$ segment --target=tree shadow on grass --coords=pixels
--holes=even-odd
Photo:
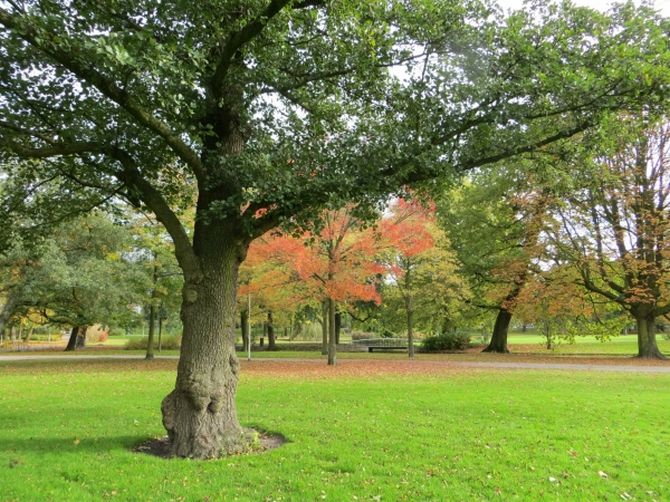
[[[136,434],[138,435],[92,436],[50,437],[10,438],[0,440],[0,453],[29,453],[51,453],[66,454],[83,452],[90,453],[103,453],[123,451],[130,452],[136,446],[147,439],[147,435]]]

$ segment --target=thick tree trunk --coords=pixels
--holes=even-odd
[[[274,327],[273,322],[273,316],[272,311],[267,311],[267,319],[266,323],[268,340],[268,349],[266,350],[272,351],[277,350],[276,343]]]
[[[146,360],[150,360],[154,359],[154,341],[155,335],[156,313],[156,309],[152,301],[152,303],[149,308],[149,324],[147,344],[147,348],[145,358]]]
[[[336,338],[335,323],[336,303],[333,299],[328,299],[328,360],[327,365],[336,365]]]
[[[242,347],[243,351],[247,351],[249,347],[248,345],[249,341],[249,312],[246,308],[240,311],[240,323],[242,339]]]
[[[80,328],[77,326],[73,326],[71,330],[71,333],[66,346],[65,351],[75,351],[75,350],[77,346],[77,340],[78,332]]]
[[[86,343],[86,337],[88,328],[89,327],[85,325],[80,327],[77,334],[76,341],[76,347],[77,349],[84,348]]]
[[[180,457],[211,458],[245,450],[248,442],[238,421],[235,402],[239,365],[235,352],[235,329],[237,272],[246,250],[242,244],[234,245],[225,233],[214,230],[205,240],[201,234],[194,246],[200,261],[202,277],[186,277],[181,314],[183,325],[183,335],[175,389],[162,402],[163,422],[171,442],[172,453]]]
[[[638,357],[648,359],[666,359],[666,357],[662,354],[658,348],[656,340],[655,317],[652,315],[647,315],[636,318],[638,342]]]
[[[328,355],[328,335],[329,331],[328,326],[328,317],[329,309],[327,300],[322,302],[322,352],[321,350],[322,355]]]
[[[493,330],[491,339],[489,345],[482,352],[509,353],[507,342],[509,326],[512,318],[512,313],[506,309],[499,309]]]

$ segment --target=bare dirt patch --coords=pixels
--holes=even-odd
[[[257,435],[248,450],[239,454],[254,454],[261,453],[278,448],[287,442],[287,438],[280,434],[251,430],[251,433]],[[175,458],[170,451],[169,437],[165,436],[161,438],[153,438],[143,442],[133,448],[134,452],[146,454],[166,459]]]

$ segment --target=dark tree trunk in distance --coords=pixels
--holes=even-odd
[[[414,342],[413,323],[413,307],[412,302],[410,296],[406,296],[405,299],[406,316],[407,326],[408,352],[408,358],[414,358],[415,354]]]
[[[334,300],[328,298],[328,358],[327,365],[336,365],[336,343],[335,320],[336,304]]]
[[[342,315],[339,311],[335,313],[335,340],[336,344],[340,344],[340,338],[342,322]]]
[[[76,341],[76,347],[77,349],[84,348],[86,343],[86,338],[88,327],[89,326],[83,325],[85,326],[81,326],[77,334]]]
[[[328,326],[328,317],[329,309],[327,300],[322,302],[322,352],[321,350],[322,355],[328,355],[328,335],[329,331]]]
[[[268,350],[272,351],[277,350],[276,344],[275,333],[273,322],[273,316],[272,311],[267,311],[267,321],[266,328],[267,326],[268,346]]]
[[[651,315],[637,317],[636,319],[638,342],[638,357],[646,359],[667,359],[659,350],[656,339],[656,331],[655,316]]]
[[[159,311],[158,322],[158,352],[160,353],[162,349],[162,338],[163,326],[164,312],[162,304],[161,307]]]
[[[509,353],[507,342],[509,326],[512,318],[512,313],[506,309],[500,309],[498,312],[493,330],[491,339],[489,345],[482,352]]]
[[[147,343],[147,349],[145,359],[150,360],[154,359],[154,350],[155,328],[157,312],[156,304],[158,276],[158,266],[156,263],[157,255],[154,251],[153,258],[154,256],[153,278],[153,288],[151,292],[151,301],[149,311],[149,327]]]
[[[149,310],[149,326],[147,344],[147,348],[145,358],[146,360],[150,360],[154,359],[154,341],[155,335],[156,313],[156,309],[152,301]]]
[[[76,349],[77,345],[77,338],[78,332],[80,328],[77,326],[73,326],[71,330],[71,333],[66,346],[65,351],[73,351]]]

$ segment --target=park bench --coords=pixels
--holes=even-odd
[[[352,344],[362,346],[367,348],[368,352],[372,353],[374,349],[383,350],[391,350],[402,349],[406,350],[408,347],[408,342],[406,338],[373,338],[369,339],[354,340]]]

